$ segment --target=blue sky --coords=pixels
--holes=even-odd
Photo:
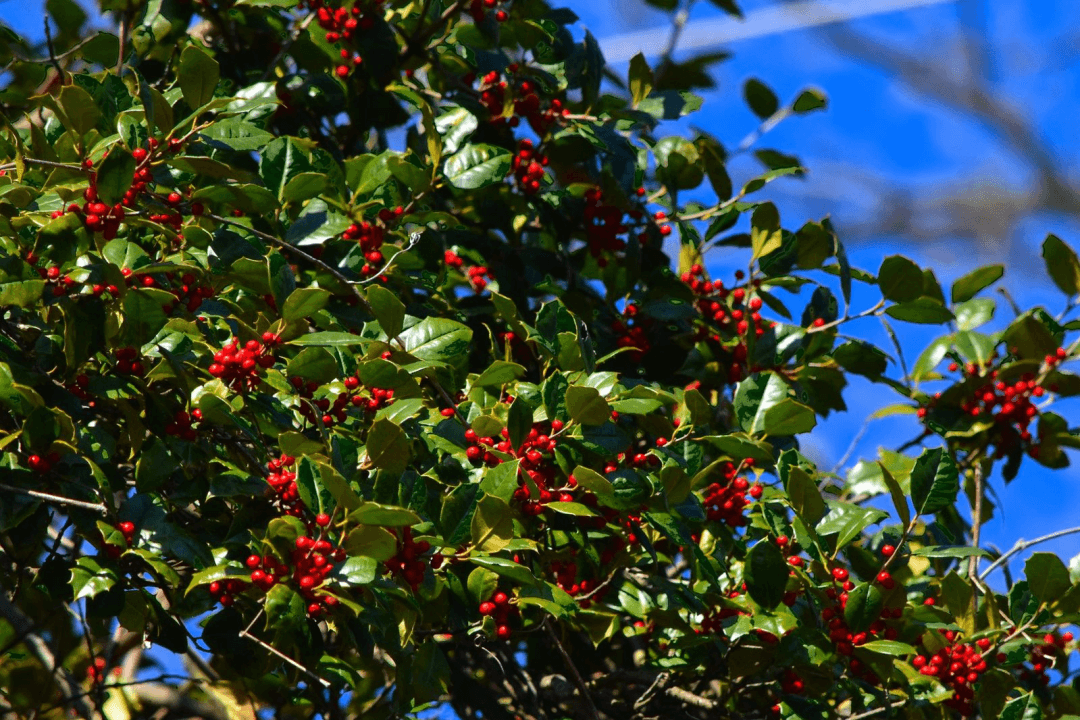
[[[863,225],[879,205],[881,188],[899,188],[919,193],[942,184],[1022,185],[1031,181],[1031,171],[987,126],[913,92],[892,73],[843,56],[813,29],[727,44],[734,57],[714,67],[718,89],[705,93],[704,110],[689,121],[735,146],[757,123],[740,98],[743,81],[752,76],[769,83],[785,101],[810,85],[824,89],[831,100],[827,111],[785,122],[758,145],[797,154],[811,170],[806,180],[781,180],[763,193],[777,200],[786,226],[793,227],[831,212],[854,265],[875,272],[883,257],[902,251],[923,265],[933,266],[943,286],[978,265],[1001,261],[1008,265],[1003,283],[1022,306],[1044,303],[1055,316],[1065,301],[1047,277],[1037,248],[1049,230],[1080,247],[1080,225],[1076,219],[1045,214],[1022,218],[1004,232],[1011,244],[978,245],[947,235],[914,244],[901,236],[845,236],[845,228]],[[1080,5],[1069,0],[961,0],[973,9],[974,23],[983,25],[996,50],[991,76],[995,88],[1034,122],[1039,134],[1057,158],[1066,158],[1080,150],[1080,137],[1073,130],[1080,85],[1080,66],[1069,54],[1069,28],[1077,27]],[[1051,472],[1026,461],[1020,477],[1006,487],[998,476],[991,481],[1004,506],[984,529],[984,541],[1005,548],[1021,537],[1029,538],[1075,524],[1080,493],[1080,471],[1074,468]],[[963,16],[957,3],[950,3],[854,21],[849,27],[907,51],[936,58],[948,72],[961,73],[949,60]],[[846,396],[850,411],[824,420],[805,447],[827,467],[832,467],[871,411],[900,399],[885,387],[853,382]],[[585,27],[601,40],[625,31],[668,25],[664,14],[621,0],[567,0]],[[878,446],[895,447],[918,433],[913,419],[878,421],[865,436],[850,461],[873,456]],[[40,37],[41,0],[0,0],[0,20],[21,31]],[[909,365],[936,333],[936,328],[896,323]],[[867,319],[844,329],[886,347],[888,342],[879,323]],[[709,259],[710,271],[727,278],[742,255],[719,253]],[[1041,546],[1068,559],[1080,552],[1080,537],[1069,537]],[[751,158],[736,160],[730,169],[737,184],[759,170]],[[690,22],[720,14],[709,2],[697,2]],[[871,306],[879,296],[869,292],[855,294],[855,310]],[[994,326],[1001,327],[1012,314],[1001,306]],[[875,183],[867,185],[855,168],[874,172]],[[768,6],[770,2],[745,0],[746,11]]]

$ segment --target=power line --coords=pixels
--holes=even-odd
[[[679,44],[679,50],[714,48],[719,45],[786,32],[842,22],[875,15],[947,3],[956,0],[855,0],[841,6],[831,3],[808,0],[801,3],[760,9],[747,14],[743,21],[727,17],[688,22],[683,29]],[[599,40],[606,61],[613,64],[625,62],[640,51],[647,56],[660,56],[666,48],[667,36],[654,28],[609,37]]]

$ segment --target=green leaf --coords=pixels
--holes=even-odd
[[[379,568],[379,562],[376,558],[368,556],[348,557],[345,562],[338,566],[328,578],[332,583],[339,583],[349,586],[360,586],[369,584],[374,581],[378,574]]]
[[[747,559],[745,569],[745,577],[748,592],[752,599],[765,609],[772,609],[779,605],[783,599],[790,569],[779,548],[769,539],[758,541],[751,550]]]
[[[435,126],[438,132],[442,136],[443,152],[452,154],[456,152],[478,126],[478,120],[475,115],[470,112],[465,108],[451,105],[446,107],[444,112],[435,119]]]
[[[833,358],[841,367],[849,372],[872,378],[880,377],[887,369],[888,356],[880,349],[869,343],[859,340],[852,340],[836,348],[833,352]]]
[[[788,397],[789,387],[776,373],[758,373],[740,382],[736,389],[734,400],[734,411],[740,427],[744,432],[751,434],[765,432],[765,412]]]
[[[1036,552],[1025,563],[1025,574],[1031,593],[1041,602],[1050,603],[1062,597],[1072,585],[1068,569],[1063,562],[1057,555],[1047,552]]]
[[[525,375],[527,369],[516,363],[501,360],[497,360],[490,365],[477,377],[471,382],[474,387],[488,387],[497,388],[521,378]]]
[[[773,91],[761,81],[751,78],[744,84],[744,97],[751,110],[762,120],[769,118],[776,113],[779,108],[779,100]]]
[[[99,200],[110,207],[120,202],[126,192],[130,189],[136,169],[136,162],[130,153],[120,145],[114,145],[110,149],[108,154],[101,162],[97,169],[97,192]]]
[[[409,458],[409,440],[400,426],[387,419],[375,420],[369,431],[366,446],[368,459],[372,466],[383,469],[394,474],[399,474],[404,471],[408,464]],[[361,522],[370,522],[365,520]]]
[[[212,99],[220,77],[219,63],[200,48],[194,45],[188,45],[181,54],[178,70],[178,79],[184,100],[192,110],[200,108]]]
[[[1071,297],[1080,294],[1080,260],[1074,250],[1067,244],[1055,235],[1049,233],[1044,242],[1042,248],[1042,254],[1048,272],[1053,281],[1062,292]]]
[[[918,652],[916,648],[906,643],[893,640],[875,640],[863,644],[858,647],[874,652],[889,655],[899,656],[904,655],[913,655]]]
[[[927,297],[919,297],[917,299],[888,307],[885,312],[895,319],[911,323],[928,324],[942,324],[954,319],[953,313],[936,301]]]
[[[584,425],[601,425],[607,422],[611,416],[611,407],[596,388],[585,386],[572,386],[567,389],[565,395],[567,411],[573,420]]]
[[[481,489],[487,494],[501,499],[508,502],[519,486],[518,481],[518,473],[520,466],[520,460],[516,459],[511,461],[505,461],[491,468],[485,469],[480,485]]]
[[[763,430],[769,436],[788,436],[808,432],[816,426],[816,415],[813,409],[788,397],[764,411]]]
[[[102,115],[93,97],[81,87],[75,84],[62,86],[59,95],[59,102],[70,123],[72,128],[80,136],[96,126]]]
[[[510,444],[514,448],[519,448],[526,439],[533,425],[534,410],[531,403],[524,396],[518,395],[514,400],[508,412],[506,425],[509,435]]]
[[[340,332],[324,331],[304,334],[288,342],[291,345],[310,347],[310,346],[323,347],[345,347],[366,344],[371,341],[358,335]]]
[[[95,558],[85,556],[78,559],[71,569],[71,587],[74,593],[74,600],[77,601],[82,598],[92,598],[101,593],[108,591],[120,580],[111,568],[102,568]]]
[[[895,509],[901,522],[905,527],[909,525],[911,520],[910,509],[908,503],[907,498],[902,489],[890,470],[886,466],[884,462],[878,461],[884,482],[890,494]]]
[[[997,305],[991,298],[976,298],[962,303],[955,308],[956,323],[958,328],[962,331],[972,330],[990,321],[993,317]]]
[[[401,333],[406,309],[403,303],[390,291],[377,284],[368,289],[367,299],[372,308],[381,328],[388,338],[395,338]]]
[[[482,144],[477,145],[469,144],[446,160],[444,171],[450,184],[461,189],[479,189],[502,181],[511,170],[512,154],[503,148]]]
[[[472,330],[463,324],[449,319],[429,317],[400,334],[400,338],[404,344],[407,352],[419,359],[450,362],[463,360],[467,353],[472,336]]]
[[[982,290],[998,281],[1004,275],[1004,265],[996,264],[982,267],[960,278],[951,287],[951,299],[953,303],[965,302],[969,300]]]
[[[1028,693],[1020,697],[1009,701],[1004,706],[997,720],[1042,720],[1043,714],[1038,700],[1033,693]]]
[[[791,109],[796,113],[803,114],[826,108],[828,104],[827,96],[820,90],[815,88],[811,88],[801,92],[793,104]]]
[[[859,536],[863,530],[887,517],[887,512],[871,508],[864,508],[850,503],[838,502],[830,502],[830,513],[815,527],[818,535],[825,536],[833,534],[837,535],[836,547],[838,551]]]
[[[327,290],[321,288],[307,287],[305,288],[298,288],[292,292],[286,300],[281,312],[282,318],[289,322],[308,318],[326,306],[332,294]]]
[[[911,260],[903,256],[896,255],[885,258],[878,271],[878,283],[884,298],[890,300],[903,303],[918,298],[922,295],[923,282],[923,274],[921,269]]]
[[[635,107],[649,95],[653,87],[654,81],[653,73],[643,54],[639,52],[630,60],[629,73],[629,84],[633,104]]]
[[[860,583],[848,593],[848,597],[844,610],[844,618],[849,630],[853,633],[865,632],[879,617],[884,606],[885,598],[877,585],[866,583]]]
[[[787,483],[786,488],[792,507],[797,515],[805,521],[809,527],[815,526],[823,517],[825,510],[824,500],[817,486],[804,469],[794,465],[787,469]]]
[[[478,566],[492,571],[517,583],[528,586],[533,586],[537,585],[537,580],[528,568],[507,558],[486,556],[474,556],[469,558],[469,561]]]
[[[990,556],[988,552],[980,548],[965,546],[928,546],[917,549],[911,552],[911,555],[920,557],[943,558],[963,558],[975,556],[986,557]]]
[[[753,212],[751,223],[751,236],[752,260],[755,260],[780,248],[782,244],[782,234],[779,215],[774,203],[768,202],[760,205]]]
[[[958,470],[952,456],[940,448],[924,450],[916,462],[911,475],[911,494],[913,506],[919,515],[931,514],[952,506],[955,501],[959,486]]]
[[[389,527],[412,526],[421,522],[421,518],[414,511],[404,508],[396,507],[370,502],[366,502],[358,508],[349,513],[348,517],[352,520],[363,524]]]
[[[596,516],[595,512],[585,505],[574,502],[569,502],[558,501],[545,504],[546,508],[560,514],[584,517],[591,517]]]
[[[298,626],[305,622],[306,614],[306,605],[303,597],[287,584],[280,583],[275,585],[267,592],[264,607],[267,618],[268,626],[272,628],[281,628]]]

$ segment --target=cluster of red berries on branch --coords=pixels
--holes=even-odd
[[[987,638],[978,639],[975,645],[957,642],[957,634],[950,629],[943,634],[949,644],[933,654],[917,655],[911,663],[921,674],[935,677],[945,686],[952,689],[953,695],[945,704],[962,715],[973,715],[975,711],[974,703],[975,695],[974,685],[987,668],[987,663],[982,653],[990,648],[992,642]]]
[[[114,355],[116,359],[114,367],[117,373],[124,375],[133,375],[140,376],[144,374],[145,370],[144,364],[140,359],[139,351],[136,347],[127,346],[114,349]]]
[[[513,86],[496,71],[491,71],[480,77],[479,90],[479,101],[488,110],[491,124],[504,124],[512,128],[519,127],[521,118],[525,118],[533,130],[541,137],[545,136],[559,119],[570,115],[569,110],[559,98],[553,98],[545,108],[538,92],[535,81],[527,79],[516,79]],[[508,76],[512,76],[519,72],[518,63],[512,63],[507,68]],[[504,117],[507,106],[508,94],[513,107],[512,115]],[[467,85],[475,81],[475,76],[469,75],[462,79]]]
[[[494,275],[488,267],[483,265],[473,265],[464,269],[469,283],[475,293],[479,295],[486,289],[488,284],[495,279]],[[448,268],[452,268],[460,271],[464,265],[464,259],[452,250],[444,250],[444,262]]]
[[[705,488],[702,500],[707,520],[715,522],[721,522],[733,528],[745,526],[747,522],[745,511],[750,504],[748,496],[756,500],[763,495],[763,487],[757,483],[751,484],[746,478],[738,475],[738,468],[733,462],[725,461],[719,467],[718,471],[722,479],[712,483]]]
[[[76,377],[74,382],[66,383],[65,386],[72,395],[82,401],[87,402],[88,406],[93,407],[95,402],[92,398],[92,394],[88,391],[89,381],[89,376],[80,372]]]
[[[506,640],[511,636],[512,632],[509,622],[520,615],[517,608],[509,602],[509,596],[505,592],[496,590],[490,598],[480,603],[478,610],[482,616],[491,616],[494,620],[496,628],[496,635],[499,639]]]
[[[596,581],[586,578],[578,579],[580,569],[576,560],[571,559],[566,561],[558,560],[552,561],[549,567],[550,574],[554,576],[556,585],[572,597],[583,596],[594,594],[579,601],[580,606],[584,609],[588,609],[594,602],[600,602],[609,589],[610,585],[599,587]],[[572,550],[570,555],[577,555],[576,551]]]
[[[381,14],[383,0],[369,0],[355,3],[350,7],[340,6],[335,8],[322,0],[307,0],[306,6],[314,13],[315,19],[321,28],[326,31],[325,38],[329,44],[347,44],[354,41],[360,33],[371,29]],[[346,78],[354,68],[363,64],[363,58],[356,50],[348,47],[341,47],[339,52],[342,62],[335,67],[334,72],[339,78]],[[306,4],[300,3],[298,7],[302,9]]]
[[[637,318],[640,308],[636,303],[627,303],[622,312],[622,319],[612,322],[612,329],[616,336],[616,346],[620,348],[631,348],[631,351],[625,354],[634,362],[639,361],[643,355],[651,349],[651,344],[648,338],[645,323],[642,318]]]
[[[531,195],[537,193],[540,189],[542,181],[545,177],[545,168],[548,164],[548,157],[534,146],[533,142],[526,138],[519,141],[517,151],[513,157],[512,164],[512,170],[517,184],[524,194]]]
[[[56,297],[61,297],[70,293],[76,284],[73,278],[66,274],[62,275],[59,266],[55,265],[50,265],[47,267],[38,267],[36,269],[40,277],[46,281],[46,286],[51,294]]]
[[[271,332],[267,332],[262,335],[262,341],[249,340],[242,346],[235,338],[214,355],[214,360],[208,370],[211,376],[222,380],[236,391],[244,392],[256,386],[261,379],[261,371],[273,366],[275,361],[274,352],[281,342],[280,336]]]
[[[479,437],[472,428],[465,430],[465,439],[469,444],[465,452],[470,461],[483,463],[491,468],[504,462],[494,451],[520,459],[520,471],[518,477],[518,487],[512,496],[514,501],[521,503],[522,512],[529,515],[539,515],[547,503],[557,501],[568,501],[573,498],[568,492],[557,489],[555,484],[556,466],[549,460],[557,445],[557,438],[551,436],[564,426],[561,421],[555,420],[549,424],[541,423],[534,425],[518,448],[514,448],[509,438],[509,432],[505,427],[501,433],[501,440],[497,442],[492,437]],[[540,495],[536,499],[532,498],[525,476],[535,485]]]
[[[429,558],[425,556],[431,549],[430,543],[423,540],[417,541],[413,538],[411,528],[406,527],[401,530],[395,555],[383,563],[390,573],[402,579],[415,592],[422,583],[426,567],[430,566],[434,570],[442,566],[444,556],[439,552],[435,552]]]
[[[248,586],[246,581],[235,578],[223,579],[225,580],[215,581],[209,584],[208,591],[222,606],[227,607],[232,606],[235,602],[236,595],[246,590]]]
[[[95,657],[86,669],[86,675],[90,682],[94,684],[99,684],[104,682],[108,665],[107,660],[103,657]],[[111,669],[113,676],[119,677],[122,672],[122,668],[118,666]]]
[[[830,573],[835,587],[825,589],[826,595],[835,604],[822,609],[821,616],[829,631],[829,638],[834,643],[839,654],[845,656],[851,656],[855,647],[878,639],[895,640],[898,636],[897,628],[887,625],[889,620],[899,619],[903,613],[903,607],[882,608],[879,616],[866,631],[852,632],[844,618],[844,611],[847,605],[848,595],[855,587],[848,570],[842,567],[834,567]],[[867,680],[875,680],[868,676]]]
[[[1034,687],[1047,686],[1050,679],[1046,672],[1055,666],[1057,658],[1066,652],[1066,645],[1073,640],[1073,635],[1070,631],[1059,635],[1051,632],[1044,635],[1043,642],[1032,647],[1029,654],[1030,670],[1026,667],[1022,668],[1019,673],[1020,678],[1028,682]],[[1004,653],[1000,653],[997,658],[999,662],[1004,663],[1007,657]]]
[[[345,561],[346,552],[323,537],[317,539],[307,536],[300,536],[295,539],[295,548],[290,552],[289,563],[280,561],[272,555],[252,555],[247,558],[246,565],[250,571],[250,583],[265,592],[270,590],[275,584],[292,582],[305,601],[307,613],[311,618],[317,618],[338,604],[337,597],[316,592],[333,571],[336,564]],[[315,525],[324,527],[330,523],[329,516],[321,515],[316,518]]]
[[[468,7],[468,12],[476,23],[481,23],[485,18],[487,12],[499,6],[500,0],[470,0]],[[504,10],[500,9],[495,12],[494,17],[497,22],[505,22],[508,18],[508,13]]]
[[[368,413],[372,413],[389,404],[393,397],[394,391],[390,389],[371,388],[369,397],[358,392],[362,384],[357,376],[346,377],[343,381],[346,390],[338,394],[333,402],[328,398],[313,399],[314,393],[321,386],[315,381],[306,381],[298,376],[290,377],[290,382],[304,400],[300,403],[298,410],[310,423],[315,424],[321,419],[323,425],[330,426],[337,422],[344,422],[347,418],[347,407],[351,405]]]
[[[204,301],[216,295],[214,289],[208,285],[200,284],[195,276],[191,273],[185,273],[180,277],[181,284],[175,284],[175,273],[167,273],[166,276],[170,283],[169,291],[176,297],[176,304],[185,307],[188,311],[194,313]],[[175,307],[170,305],[164,309],[167,315],[172,313]]]
[[[957,362],[951,362],[948,367],[950,372],[959,372],[967,381],[980,383],[969,397],[960,403],[960,410],[974,418],[990,420],[993,424],[996,437],[995,457],[1000,458],[1012,449],[1017,447],[1036,457],[1040,449],[1029,428],[1031,424],[1040,414],[1034,400],[1043,396],[1047,390],[1056,391],[1056,385],[1044,386],[1035,372],[1027,372],[1011,383],[998,378],[998,370],[987,368],[996,358],[996,353],[987,362],[985,367],[972,362],[962,366]],[[1062,362],[1067,356],[1067,350],[1059,347],[1055,354],[1045,356],[1044,363],[1046,370],[1051,370]],[[917,409],[918,418],[925,418],[930,414],[941,397],[940,391],[932,397],[928,404]]]
[[[385,240],[385,226],[399,219],[404,213],[404,207],[398,206],[392,210],[384,208],[379,213],[377,223],[366,220],[352,224],[343,232],[342,239],[357,242],[364,257],[365,262],[359,273],[364,277],[369,277],[379,272],[385,263],[385,259],[382,250]]]
[[[165,426],[165,433],[182,439],[191,442],[195,441],[199,437],[198,429],[198,425],[202,420],[202,411],[196,408],[189,412],[183,410],[179,410],[175,413],[172,421]]]
[[[289,469],[295,464],[295,457],[282,454],[279,458],[270,460],[267,464],[268,474],[266,480],[271,489],[275,503],[283,514],[299,518],[305,511],[306,507],[300,498],[296,482],[296,473]]]
[[[583,213],[584,225],[589,254],[598,259],[598,263],[602,268],[608,263],[605,254],[614,254],[626,248],[626,240],[621,236],[628,232],[629,228],[624,222],[625,213],[622,208],[605,203],[601,188],[589,188],[584,195],[585,203]]]

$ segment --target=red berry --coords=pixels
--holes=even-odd
[[[316,516],[315,520],[316,524],[322,527],[326,527],[330,524],[331,520],[330,515],[323,513]]]

